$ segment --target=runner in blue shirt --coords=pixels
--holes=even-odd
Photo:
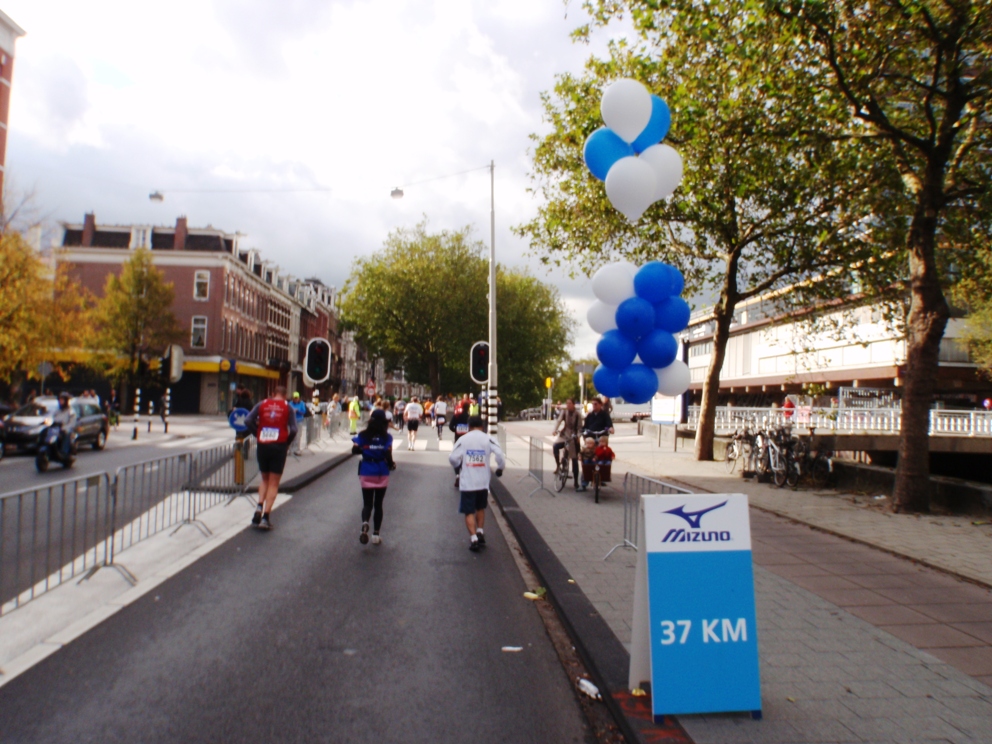
[[[297,439],[297,445],[296,452],[301,453],[308,443],[306,440],[306,431],[303,425],[303,420],[307,412],[307,406],[301,399],[300,392],[294,392],[289,407],[294,411],[299,435]]]

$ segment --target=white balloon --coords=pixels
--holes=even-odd
[[[602,267],[595,273],[592,279],[592,288],[594,294],[600,302],[612,307],[611,309],[615,316],[616,306],[625,300],[635,295],[633,280],[633,275],[630,271],[630,264],[623,262],[608,264]],[[616,327],[614,316],[613,321],[613,327]]]
[[[655,201],[670,196],[678,186],[683,177],[683,162],[679,153],[667,144],[657,144],[645,149],[639,157],[651,165],[654,170],[656,181],[656,189],[653,196]]]
[[[648,124],[652,113],[652,101],[650,92],[638,81],[631,79],[622,79],[613,83],[604,91],[601,103],[601,115],[607,126],[628,143],[633,142],[638,137]]]
[[[600,300],[596,300],[592,304],[587,312],[587,319],[590,327],[597,333],[602,334],[617,327],[615,319],[616,306],[608,304]]]
[[[605,184],[607,195],[612,205],[632,222],[636,222],[647,208],[654,202],[657,184],[654,168],[647,162],[635,156],[628,156],[617,161],[609,170]]]
[[[663,395],[675,397],[683,393],[689,388],[690,380],[690,372],[688,366],[682,360],[675,360],[666,367],[654,370],[658,378],[659,382],[658,392]]]

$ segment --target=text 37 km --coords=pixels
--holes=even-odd
[[[701,639],[703,643],[714,643],[747,642],[747,624],[745,618],[738,618],[734,621],[728,618],[719,618],[710,620],[701,619]],[[693,620],[665,620],[660,623],[662,632],[660,641],[661,645],[686,644],[692,637]]]

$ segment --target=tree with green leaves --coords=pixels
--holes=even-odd
[[[765,7],[780,20],[774,42],[787,45],[818,80],[819,89],[844,106],[833,117],[811,122],[817,133],[836,132],[836,121],[843,121],[846,137],[885,161],[899,177],[898,185],[881,193],[886,217],[898,226],[898,251],[904,262],[910,299],[906,335],[907,348],[902,401],[902,427],[894,495],[897,511],[928,511],[931,493],[929,463],[929,413],[937,380],[939,347],[950,314],[944,291],[950,267],[966,271],[978,248],[988,245],[992,229],[992,158],[988,157],[992,147],[992,2],[985,0],[766,0]]]
[[[384,358],[389,367],[403,367],[409,381],[429,385],[434,396],[462,392],[474,388],[468,369],[470,348],[474,342],[488,339],[488,264],[483,244],[472,240],[470,227],[452,231],[429,232],[425,221],[414,227],[396,230],[387,237],[382,252],[357,259],[342,295],[342,320],[373,353]],[[539,401],[543,380],[559,363],[570,340],[570,320],[556,291],[527,274],[497,268],[497,323],[500,396],[509,410]]]
[[[720,376],[736,308],[745,300],[791,286],[792,291],[777,295],[780,304],[804,307],[850,294],[853,279],[870,289],[889,286],[881,277],[890,266],[869,238],[865,204],[873,192],[890,186],[891,178],[857,147],[817,126],[837,104],[796,61],[792,50],[778,43],[771,30],[775,21],[749,0],[708,3],[691,1],[591,0],[585,4],[596,24],[605,25],[628,14],[637,33],[633,42],[613,42],[608,59],[590,58],[582,76],[559,75],[553,92],[542,97],[551,132],[537,139],[532,175],[544,200],[536,219],[518,228],[547,263],[571,265],[586,273],[619,256],[639,263],[659,258],[680,267],[687,279],[687,292],[717,297],[710,320],[713,349],[705,375],[695,450],[697,459],[711,459]],[[674,122],[666,141],[679,151],[684,161],[684,181],[670,198],[655,204],[633,225],[610,206],[604,187],[587,172],[582,155],[584,141],[599,126],[602,91],[613,79],[636,78],[668,102]]]
[[[559,401],[573,398],[578,404],[582,399],[579,383],[579,375],[575,370],[576,365],[585,364],[596,366],[599,362],[593,357],[581,359],[570,359],[565,362],[554,377],[554,398]],[[585,374],[585,395],[587,400],[598,394],[593,383],[591,374]]]
[[[143,385],[149,382],[148,362],[153,358],[160,356],[169,345],[182,339],[183,331],[170,309],[174,299],[173,285],[165,281],[163,273],[153,265],[151,251],[137,248],[123,265],[120,274],[111,273],[107,277],[103,294],[95,309],[97,353],[93,364],[104,371],[115,383],[123,385],[121,399],[126,400],[128,388]]]
[[[54,370],[66,379],[74,364],[87,361],[91,327],[90,314],[91,297],[60,268],[54,276],[40,255],[15,232],[0,234],[0,380],[7,382],[29,378],[39,378],[38,367],[43,361],[51,364]]]

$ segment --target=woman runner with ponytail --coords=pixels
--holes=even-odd
[[[353,454],[362,454],[358,473],[363,496],[362,524],[360,536],[360,541],[363,545],[369,543],[369,520],[374,510],[373,533],[371,539],[374,546],[382,543],[379,535],[383,514],[383,501],[388,484],[390,470],[396,469],[392,454],[393,438],[388,432],[388,424],[385,412],[377,408],[372,413],[366,429],[353,438]]]

